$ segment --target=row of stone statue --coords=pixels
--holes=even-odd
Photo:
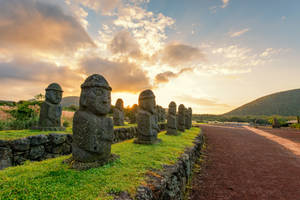
[[[79,110],[75,112],[73,120],[73,131],[72,158],[67,161],[74,168],[78,168],[82,169],[82,166],[87,165],[84,169],[100,166],[114,159],[114,155],[111,154],[111,146],[113,139],[113,120],[107,116],[111,108],[111,88],[105,78],[98,74],[93,74],[87,78],[81,86],[80,103]],[[138,144],[154,144],[161,141],[156,137],[159,131],[158,120],[158,112],[163,112],[162,107],[157,109],[154,93],[150,90],[145,90],[139,94],[138,105],[138,109],[136,117],[138,137],[134,142]],[[41,108],[39,125],[43,127],[60,127],[61,107],[60,103],[63,91],[58,84],[54,83],[49,85],[46,91],[46,99]],[[178,131],[183,131],[187,128],[191,128],[192,121],[191,120],[192,112],[191,108],[187,109],[181,104],[178,110],[178,115],[176,115],[176,104],[172,101],[169,106],[167,128],[167,134],[172,135],[177,135]],[[125,117],[120,115],[123,107],[123,101],[117,100],[116,107],[114,114],[114,118],[123,121]],[[118,112],[116,109],[120,109]]]
[[[190,129],[192,126],[192,109],[189,107],[188,109],[182,104],[179,105],[178,109],[178,113],[176,116],[176,103],[172,101],[169,105],[167,120],[167,133],[165,134],[172,135],[178,135],[179,133],[177,130],[184,132],[186,128],[187,129]]]
[[[118,99],[117,100],[115,106],[113,110],[113,122],[115,126],[123,126],[124,124],[124,103],[122,99],[120,98]],[[166,119],[166,114],[165,110],[162,106],[156,105],[155,112],[156,120],[159,122],[164,122]],[[131,111],[133,116],[134,114],[135,116],[130,119],[130,123],[136,123],[136,115],[138,111],[138,105],[135,109],[134,106]]]

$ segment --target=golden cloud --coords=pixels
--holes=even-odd
[[[176,66],[184,64],[188,64],[190,63],[199,61],[204,60],[204,56],[200,50],[201,49],[184,44],[175,43],[171,43],[167,45],[166,45],[164,49],[159,53],[162,56],[161,61],[170,65]]]
[[[114,92],[139,92],[144,89],[152,88],[147,74],[134,63],[131,63],[127,61],[120,62],[116,61],[111,61],[97,57],[84,58],[86,59],[81,60],[80,64],[82,72],[86,74],[91,74],[95,73],[102,74],[109,82]]]
[[[66,15],[58,6],[52,5],[37,1],[31,0],[11,0],[7,1],[1,1],[0,12],[0,42],[3,47],[15,50],[25,49],[26,50],[30,49],[31,52],[35,50],[44,52],[59,53],[66,53],[77,49],[83,47],[94,45],[92,40],[81,25],[76,20],[74,17]]]
[[[155,81],[157,84],[161,83],[165,83],[169,82],[171,78],[176,78],[181,75],[181,74],[185,72],[191,71],[194,69],[192,68],[185,68],[181,70],[177,73],[171,72],[173,71],[168,71],[161,73],[157,74],[155,77]]]

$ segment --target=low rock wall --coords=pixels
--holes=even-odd
[[[0,140],[0,170],[7,167],[19,165],[23,164],[26,160],[37,161],[45,160],[45,159],[57,157],[63,155],[67,155],[72,153],[72,134],[65,134],[51,133],[47,135],[41,135],[31,136],[24,138],[9,141],[5,140]],[[117,143],[119,142],[137,137],[137,127],[130,127],[126,128],[120,128],[114,129],[113,143]],[[165,130],[167,124],[163,123],[159,124],[160,130]]]
[[[155,171],[151,171],[147,173],[146,178],[146,183],[145,183],[137,188],[137,192],[134,199],[139,200],[180,200],[184,199],[185,192],[186,186],[191,176],[193,166],[196,161],[200,156],[202,147],[204,142],[202,133],[200,133],[198,137],[195,139],[193,147],[186,150],[179,158],[177,162],[173,165],[167,165],[163,167],[163,170]],[[125,192],[121,192],[119,196],[114,199],[117,200],[127,200],[132,199],[129,194]]]

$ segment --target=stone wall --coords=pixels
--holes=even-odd
[[[71,148],[72,138],[71,134],[62,134],[53,133],[46,135],[37,135],[10,141],[0,140],[0,170],[10,166],[14,166],[23,164],[26,160],[37,161],[44,160],[49,158],[53,158],[58,156],[70,154],[71,152]]]
[[[150,171],[146,176],[146,183],[138,187],[136,195],[133,199],[142,200],[180,200],[184,199],[185,192],[186,186],[191,176],[193,166],[196,161],[200,156],[203,143],[204,142],[202,133],[200,133],[198,137],[195,139],[193,147],[186,150],[179,158],[177,162],[173,165],[167,165],[163,167],[163,170],[157,171]],[[125,192],[121,192],[119,196],[114,198],[117,200],[127,200],[132,199],[129,194]]]
[[[10,166],[14,166],[23,164],[26,160],[37,161],[45,160],[45,159],[57,157],[63,155],[67,155],[72,153],[71,143],[72,143],[72,134],[64,134],[52,133],[47,135],[37,135],[10,141],[4,140],[0,140],[0,170]],[[113,143],[117,143],[126,140],[134,138],[137,136],[137,127],[129,127],[127,128],[120,128],[114,129]],[[165,130],[166,126],[165,122],[158,125],[161,130]]]

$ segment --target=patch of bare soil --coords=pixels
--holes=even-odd
[[[238,128],[216,127],[204,125],[201,127],[206,138],[207,148],[207,158],[204,165],[199,173],[195,173],[192,182],[192,187],[189,199],[196,200],[210,200],[217,199],[228,200],[226,199],[239,200],[265,200],[270,199],[275,200],[295,200],[300,199],[300,157],[282,145],[263,136],[243,128]],[[291,137],[285,136],[285,142],[290,142],[287,140],[300,141],[300,136],[292,134]]]

